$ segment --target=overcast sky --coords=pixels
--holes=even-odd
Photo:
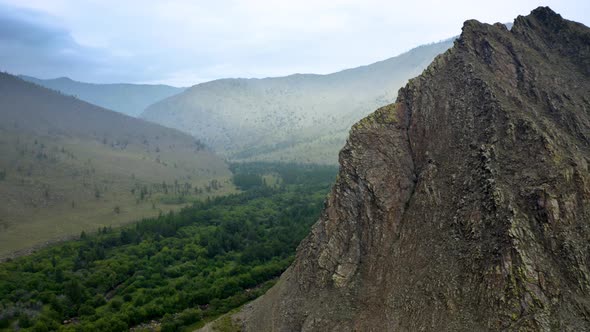
[[[0,70],[44,78],[67,76],[77,80],[102,83],[122,82],[141,83],[160,83],[183,86],[224,77],[257,77],[280,76],[295,73],[327,73],[367,64],[394,56],[422,44],[438,41],[459,34],[463,21],[473,18],[483,22],[511,22],[519,14],[525,15],[538,5],[547,5],[566,18],[590,25],[590,0],[529,1],[525,0],[462,1],[380,0],[285,0],[205,0],[201,1],[173,0],[0,0]]]

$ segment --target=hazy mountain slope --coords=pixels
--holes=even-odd
[[[423,74],[401,89],[396,103],[380,109],[353,126],[347,143],[340,153],[340,173],[319,221],[299,247],[295,261],[271,290],[240,313],[246,331],[590,331],[590,78],[590,28],[565,19],[543,6],[526,17],[518,16],[511,31],[500,24],[490,25],[468,20],[453,48],[437,58]]]
[[[132,116],[137,116],[142,112],[150,105],[156,102],[181,92],[185,89],[164,85],[121,84],[97,84],[80,82],[72,80],[68,78],[42,79],[21,75],[20,77],[25,80],[55,90],[62,92],[63,94],[76,96],[77,98],[102,107]]]
[[[179,94],[159,102],[147,108],[142,117],[148,120],[191,133],[224,154],[235,160],[286,160],[302,162],[336,163],[338,150],[344,145],[346,135],[351,125],[377,107],[393,102],[398,89],[410,78],[419,74],[435,56],[443,52],[452,45],[452,40],[422,46],[396,57],[370,65],[327,75],[298,74],[285,77],[258,79],[224,79],[196,85]]]
[[[225,163],[191,136],[181,132],[104,109],[22,80],[7,74],[0,74],[0,256],[17,249],[22,249],[64,236],[79,234],[81,230],[94,231],[97,227],[132,221],[133,219],[178,207],[182,200],[191,197],[211,195],[221,191],[209,190],[212,179],[224,185],[224,191],[232,188],[224,183],[230,174]],[[212,186],[218,188],[217,182]]]

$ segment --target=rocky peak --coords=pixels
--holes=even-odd
[[[511,31],[500,24],[490,25],[468,20],[453,48],[435,59],[425,72],[399,91],[397,103],[381,108],[352,127],[346,146],[340,152],[340,171],[321,218],[299,247],[295,262],[268,293],[239,314],[247,331],[382,331],[582,330],[590,329],[590,127],[589,28],[566,20],[548,8],[540,7],[529,15],[517,18]]]
[[[567,24],[565,20],[560,15],[556,13],[548,7],[539,7],[530,12],[529,16],[518,16],[515,21],[515,25],[519,28],[526,28],[524,27],[535,28],[548,29],[556,32],[563,28],[567,28]]]

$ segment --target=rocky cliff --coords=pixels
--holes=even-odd
[[[381,331],[590,330],[590,63],[590,28],[564,19],[550,9],[542,7],[516,19],[511,31],[501,24],[490,25],[468,20],[453,48],[435,59],[425,72],[401,89],[396,103],[380,109],[354,125],[339,158],[341,169],[320,220],[299,247],[295,261],[272,290],[239,313],[246,331]]]

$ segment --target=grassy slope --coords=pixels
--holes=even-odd
[[[229,181],[230,173],[225,163],[189,136],[173,130],[121,115],[42,88],[2,73],[0,79],[0,157],[0,258],[14,251],[25,249],[101,227],[126,223],[136,219],[183,206],[182,202],[235,191]],[[189,193],[179,199],[178,188],[188,183],[190,187]],[[217,180],[221,188],[209,190],[212,180]],[[162,186],[163,181],[167,184],[166,193]]]

